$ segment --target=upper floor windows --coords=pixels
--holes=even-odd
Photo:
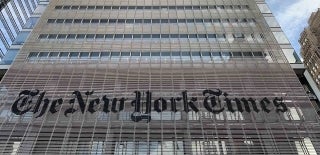
[[[57,24],[63,23],[67,23],[65,24],[72,23],[78,24],[83,23],[83,24],[94,23],[98,23],[105,24],[110,23],[108,24],[123,23],[133,24],[136,23],[144,23],[148,24],[153,23],[221,23],[221,21],[231,23],[255,23],[255,20],[251,18],[246,19],[246,18],[242,19],[49,19],[48,18],[47,23],[59,23]]]
[[[246,10],[250,9],[248,5],[206,5],[182,6],[109,6],[95,5],[97,6],[89,5],[90,6],[82,5],[79,6],[77,5],[72,6],[68,5],[59,5],[55,6],[55,9],[60,10],[105,10],[194,10],[213,9],[223,9]]]
[[[145,39],[152,38],[196,38],[200,39],[203,38],[203,39],[210,38],[225,39],[227,35],[223,34],[40,34],[38,38],[39,39],[136,39],[147,38]]]

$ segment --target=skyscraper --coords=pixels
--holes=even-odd
[[[305,29],[301,34],[300,40],[299,41],[301,45],[301,52],[304,59],[304,63],[311,74],[313,79],[317,84],[317,85],[319,89],[320,81],[320,77],[318,69],[319,67],[320,58],[319,54],[320,48],[320,40],[319,36],[320,30],[319,25],[320,27],[320,9],[316,12],[312,13],[308,23],[309,23],[309,27],[305,28]]]
[[[0,122],[0,153],[8,153],[115,154],[293,154],[316,154],[319,150],[319,118],[289,64],[285,56],[293,53],[292,48],[263,0],[181,0],[170,1],[156,0],[152,1],[70,0],[52,0],[1,83]]]

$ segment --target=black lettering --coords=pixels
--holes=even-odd
[[[177,112],[178,111],[176,107],[177,105],[176,101],[180,101],[183,99],[179,97],[177,98],[172,97],[170,100],[171,104],[171,111],[173,112]]]
[[[145,114],[150,114],[151,112],[151,107],[152,93],[149,91],[147,91],[146,94],[146,110]]]
[[[264,98],[260,101],[260,104],[262,108],[262,110],[268,113],[272,110],[270,110],[266,107],[271,103],[266,97]]]
[[[105,94],[102,98],[103,102],[104,100],[104,105],[103,110],[105,113],[109,113],[110,112],[109,109],[109,100],[106,96]]]
[[[34,118],[36,118],[40,117],[45,113],[50,101],[48,101],[50,100],[46,98],[45,100],[44,98],[44,103],[41,110],[39,115]]]
[[[116,98],[115,97],[112,101],[112,104],[111,111],[115,113],[122,111],[124,108],[124,103],[126,99],[125,98],[121,98],[119,101],[120,103],[118,111],[116,109],[118,99]]]
[[[197,98],[193,97],[189,100],[191,101],[188,101],[187,91],[183,91],[182,93],[183,97],[184,109],[184,111],[188,113],[190,111],[189,106],[190,106],[193,111],[197,112],[199,111],[198,109],[194,104],[195,101],[197,101]]]
[[[58,107],[57,104],[57,102],[59,106],[62,105],[63,101],[62,98],[58,98],[60,99],[54,100],[52,101],[49,111],[53,114],[57,112],[56,108]]]
[[[158,112],[161,112],[166,110],[167,108],[167,103],[165,99],[161,98],[160,98],[154,101],[154,110]],[[161,103],[161,110],[160,107],[160,101]]]
[[[219,98],[220,95],[222,95],[222,91],[218,89],[216,90],[218,91],[213,91],[208,89],[203,91],[203,96],[206,96],[203,102],[204,103],[204,107],[210,112],[215,113],[213,114],[218,114],[222,112],[224,109],[224,108],[221,104],[221,102]],[[217,105],[216,98],[217,96],[217,99],[221,108],[216,110],[216,109],[213,108]],[[210,100],[211,104],[211,106],[210,106],[208,101]],[[206,95],[209,94],[209,96]]]
[[[100,99],[98,98],[95,99],[90,101],[88,108],[88,110],[91,114],[92,113],[96,112],[95,107],[94,109],[95,105],[99,105],[100,103]]]
[[[236,111],[233,109],[232,100],[228,98],[227,99],[228,93],[225,92],[225,93],[222,94],[225,96],[225,101],[227,105],[228,111],[232,112],[233,113]]]
[[[135,101],[134,99],[131,103],[131,105],[135,107],[135,112],[140,112],[141,106],[141,92],[137,91],[133,92],[135,93]]]
[[[276,106],[276,111],[277,113],[282,112],[286,112],[288,109],[286,105],[283,101],[283,98],[278,98],[276,97],[273,101],[275,108]]]
[[[27,112],[32,109],[32,107],[31,105],[33,97],[37,95],[39,92],[39,90],[32,91],[26,90],[19,92],[19,97],[13,104],[11,109],[14,114],[18,115],[22,115],[26,113]],[[23,110],[20,110],[21,109]]]

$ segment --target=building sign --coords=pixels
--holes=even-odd
[[[134,109],[131,115],[131,120],[137,122],[144,120],[151,121],[151,111],[161,112],[170,110],[171,112],[183,111],[187,113],[190,111],[199,112],[197,105],[200,102],[206,110],[214,114],[218,114],[226,110],[232,112],[238,111],[241,112],[264,112],[269,113],[273,110],[278,113],[281,112],[286,112],[288,109],[282,98],[277,97],[270,99],[266,97],[259,100],[252,98],[246,98],[242,97],[236,98],[228,98],[228,93],[224,92],[219,89],[210,90],[210,88],[202,91],[202,98],[188,96],[188,91],[182,91],[181,96],[177,97],[163,98],[164,97],[154,98],[152,96],[152,92],[150,91],[143,92],[139,91],[134,91],[135,97],[132,101],[128,101],[128,99],[123,97],[117,98],[110,98],[106,95],[98,98],[89,97],[94,94],[94,91],[89,91],[82,93],[79,91],[73,91],[71,99],[67,100],[60,98],[51,101],[45,97],[46,92],[41,92],[38,90],[25,90],[20,92],[18,97],[12,105],[12,112],[17,115],[22,115],[28,112],[32,112],[36,114],[35,118],[43,116],[47,111],[53,114],[57,112],[64,103],[68,107],[64,111],[65,118],[76,112],[86,113],[87,112],[94,113],[99,110],[101,110],[106,113],[117,113],[124,110],[125,102],[131,103],[131,105]],[[146,93],[145,100],[142,100],[141,94]],[[179,109],[177,105],[184,105]],[[74,107],[78,104],[78,108]],[[100,109],[96,107],[102,107]]]

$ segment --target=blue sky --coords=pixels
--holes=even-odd
[[[298,42],[300,35],[304,28],[308,25],[307,22],[312,12],[315,12],[319,7],[320,9],[320,0],[266,0],[266,1],[274,15],[278,21],[283,31],[284,31],[297,53],[300,53],[300,46]]]

